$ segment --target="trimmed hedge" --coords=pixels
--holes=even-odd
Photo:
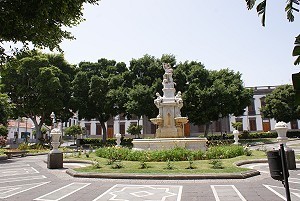
[[[83,146],[88,145],[100,147],[108,146],[112,146],[116,145],[116,138],[110,138],[106,140],[106,143],[104,143],[102,139],[94,138],[87,138],[83,139],[77,139],[77,142],[79,142],[79,146]],[[122,140],[121,138],[121,145],[124,146],[132,147],[132,139],[123,138]]]
[[[277,138],[278,136],[277,132],[251,132],[251,133],[247,131],[243,131],[243,132],[239,134],[239,139],[247,139],[264,138]],[[288,131],[287,133],[287,137],[292,138],[300,138],[300,131],[296,131],[292,130],[294,131]],[[211,140],[223,140],[223,137],[220,135],[210,135],[206,138],[210,141]],[[233,134],[227,134],[225,139],[234,139],[234,138]]]

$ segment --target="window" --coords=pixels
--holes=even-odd
[[[263,98],[260,98],[261,103],[261,107],[264,107],[266,105],[265,101],[265,97],[261,97]]]
[[[255,103],[253,97],[251,100],[251,103],[248,107],[248,115],[255,115],[256,114],[255,109]]]
[[[256,118],[249,118],[249,121],[250,131],[257,131],[256,120]]]
[[[96,123],[96,135],[102,135],[102,128],[100,123]]]
[[[125,133],[125,124],[120,124],[120,134],[124,135]]]
[[[297,120],[293,120],[289,123],[291,124],[291,129],[298,129],[298,124]]]
[[[151,134],[155,134],[156,132],[156,125],[151,123]]]
[[[92,134],[91,133],[91,124],[89,123],[85,123],[86,133],[88,135]]]

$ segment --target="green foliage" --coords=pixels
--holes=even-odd
[[[35,125],[37,139],[41,139],[41,127],[46,121],[51,122],[50,116],[51,112],[55,112],[57,118],[63,120],[71,116],[71,112],[69,111],[70,105],[71,92],[70,85],[74,75],[75,68],[66,62],[62,54],[58,55],[52,54],[46,54],[36,51],[29,51],[16,56],[15,58],[6,63],[1,70],[1,80],[4,85],[3,91],[8,94],[11,101],[14,105],[14,115],[31,118]]]
[[[66,134],[64,135],[69,135],[75,137],[78,135],[84,134],[83,133],[81,127],[78,125],[72,125],[74,126],[67,127],[64,132]]]
[[[94,160],[93,163],[93,167],[97,169],[100,168],[101,168],[100,163],[98,160]]]
[[[0,125],[0,136],[7,136],[8,135],[8,131],[6,126]]]
[[[215,121],[219,119],[221,114],[223,117],[231,114],[240,115],[244,112],[244,108],[249,105],[253,94],[251,90],[245,88],[241,79],[241,74],[238,72],[236,73],[228,69],[222,69],[218,71],[207,71],[201,63],[191,62],[186,62],[178,65],[174,72],[174,76],[177,80],[181,79],[185,80],[188,85],[184,86],[182,84],[178,86],[183,88],[183,99],[185,103],[183,109],[183,114],[187,114],[190,121],[197,125],[209,124],[211,121]],[[206,129],[206,134],[208,134],[208,129]]]
[[[132,135],[139,135],[140,134],[143,127],[141,125],[129,124],[131,125],[127,128],[127,132]]]
[[[219,159],[213,159],[210,161],[210,165],[211,164],[213,169],[223,169],[224,168],[221,160]]]
[[[98,157],[107,158],[112,161],[120,160],[149,162],[153,161],[160,162],[169,160],[174,161],[183,161],[190,160],[188,161],[197,160],[219,158],[232,158],[238,156],[244,155],[245,151],[243,147],[239,146],[217,146],[215,147],[210,147],[207,152],[203,152],[199,150],[189,150],[182,148],[175,148],[168,150],[163,150],[141,151],[136,151],[126,148],[120,148],[112,147],[100,148],[96,150],[96,154]]]
[[[19,143],[18,149],[21,150],[28,150],[29,149],[29,145],[26,143],[21,143],[20,145]]]
[[[0,136],[0,147],[5,147],[6,146],[6,142],[7,142],[6,138],[2,136]]]
[[[250,148],[246,146],[245,148],[244,146],[244,155],[249,156],[253,155],[252,154],[252,150],[248,149]]]
[[[237,130],[238,130],[242,127],[243,123],[241,122],[231,122],[232,126],[233,127]]]
[[[114,116],[119,113],[123,109],[119,105],[124,104],[126,97],[120,92],[123,92],[123,82],[126,83],[126,82],[123,76],[128,70],[124,63],[118,63],[113,60],[109,60],[102,58],[95,63],[87,62],[81,62],[77,73],[72,83],[73,93],[72,106],[72,110],[78,111],[79,118],[93,119],[97,119],[100,123],[103,133],[102,137],[104,142],[106,141],[106,129],[105,122],[107,122],[111,116]],[[116,98],[116,95],[121,95],[121,98]],[[116,108],[116,103],[118,106]]]
[[[114,169],[119,169],[124,168],[124,166],[122,162],[120,161],[116,161],[112,164],[111,168]]]
[[[209,147],[209,148],[205,154],[207,159],[222,159],[231,158],[239,156],[244,155],[244,148],[241,146],[232,145],[230,146],[217,146]]]
[[[189,166],[185,169],[195,169],[196,168],[193,163],[194,163],[194,161],[193,157],[188,157],[187,159],[189,163]]]
[[[168,158],[166,162],[166,167],[163,169],[172,170],[174,169],[174,166]]]
[[[7,123],[8,118],[12,115],[12,113],[13,103],[12,105],[9,101],[9,98],[6,94],[2,94],[0,91],[0,124],[6,125]],[[0,77],[1,79],[1,75]],[[1,90],[1,86],[0,88]]]
[[[260,110],[262,114],[265,118],[273,118],[277,121],[280,121],[289,122],[293,120],[296,120],[300,118],[300,106],[296,102],[295,93],[292,85],[282,85],[273,90],[271,93],[266,95],[265,102],[265,106],[263,106]]]
[[[51,1],[33,1],[22,0],[18,1],[0,1],[1,12],[0,23],[1,24],[0,31],[0,44],[4,41],[20,42],[27,47],[30,41],[35,46],[41,48],[48,48],[52,50],[56,48],[60,50],[60,43],[65,39],[74,39],[70,32],[66,31],[64,27],[72,27],[78,25],[83,19],[83,4],[85,3],[96,4],[97,0],[76,0],[72,1],[56,0],[55,3]],[[9,52],[0,45],[0,60],[5,58],[5,52]]]

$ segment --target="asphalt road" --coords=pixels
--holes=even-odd
[[[65,169],[53,170],[47,169],[47,165],[43,162],[47,156],[29,156],[22,158],[15,158],[8,160],[0,161],[0,200],[19,201],[28,201],[32,200],[47,201],[56,201],[60,200],[65,201],[105,201],[109,200],[118,201],[213,201],[282,201],[285,197],[285,190],[280,182],[272,179],[269,174],[268,165],[263,163],[244,165],[250,168],[258,169],[261,173],[261,175],[246,179],[226,180],[145,180],[113,179],[79,178],[74,178],[65,173],[67,167],[73,167],[77,164],[64,164]],[[291,195],[293,201],[300,201],[300,168],[298,163],[297,170],[290,171],[289,183],[290,187]]]

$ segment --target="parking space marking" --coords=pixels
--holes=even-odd
[[[0,170],[0,177],[13,176],[19,175],[30,174],[34,174],[39,173],[35,168],[31,167],[26,167],[22,168],[10,169]]]
[[[111,200],[126,201],[130,200],[139,201],[149,200],[162,201],[179,201],[181,200],[182,190],[182,186],[172,185],[132,185],[116,184],[98,197],[93,200],[93,201],[104,200]]]
[[[0,170],[3,169],[9,169],[14,168],[27,167],[31,165],[27,164],[21,164],[23,163],[15,164],[15,162],[12,166],[12,164],[1,164]]]
[[[285,188],[283,187],[274,186],[270,185],[264,185],[263,183],[263,187],[264,186],[279,197],[283,199],[284,200],[286,200],[285,193]],[[298,189],[296,189],[290,188],[291,200],[295,200],[297,197],[297,201],[299,197],[300,199],[300,190]],[[279,192],[274,189],[277,189],[281,192]]]
[[[6,183],[19,181],[32,180],[44,179],[47,178],[46,176],[42,175],[36,175],[38,176],[34,176],[20,177],[10,178],[0,179],[0,183]]]
[[[39,197],[33,200],[44,201],[57,201],[62,199],[82,189],[91,184],[92,183],[79,183],[76,182],[72,183],[56,190],[44,195]]]
[[[0,198],[7,198],[12,196],[29,190],[43,185],[49,183],[50,181],[48,182],[35,183],[29,184],[18,185],[12,186],[0,187]]]
[[[293,183],[300,184],[300,179],[296,178],[289,178],[289,183]]]
[[[238,201],[243,200],[241,201],[246,201],[246,200],[234,185],[211,185],[211,188],[212,190],[216,201],[228,200],[233,201]]]

